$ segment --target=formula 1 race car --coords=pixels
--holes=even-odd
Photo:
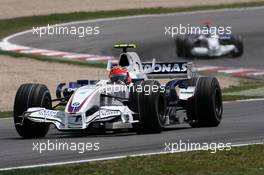
[[[176,52],[178,57],[192,58],[207,57],[207,58],[227,56],[231,56],[235,58],[240,57],[244,54],[243,53],[244,48],[242,40],[240,36],[235,36],[230,34],[226,34],[218,35],[215,31],[214,34],[212,34],[188,35],[178,36],[176,39]],[[211,29],[210,28],[209,24],[205,24],[209,31]]]
[[[14,117],[15,127],[19,135],[25,138],[35,138],[44,137],[47,133],[51,123],[60,131],[89,131],[96,129],[105,131],[110,130],[130,129],[139,133],[160,133],[166,126],[183,123],[188,123],[193,127],[216,127],[221,123],[223,108],[221,90],[217,79],[213,77],[198,77],[193,70],[192,63],[183,62],[173,63],[156,63],[155,59],[150,63],[142,63],[136,52],[127,52],[127,48],[135,48],[134,44],[118,44],[114,48],[122,48],[123,52],[121,53],[118,61],[108,61],[107,68],[109,72],[109,79],[105,80],[79,80],[76,82],[70,82],[68,87],[64,88],[65,83],[59,84],[56,91],[57,99],[51,99],[51,95],[47,87],[41,84],[24,84],[20,86],[15,97],[14,108]],[[173,78],[163,85],[153,78]],[[60,108],[65,107],[64,111]],[[58,103],[53,106],[52,103]]]

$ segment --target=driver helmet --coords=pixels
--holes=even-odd
[[[114,66],[111,70],[109,74],[109,79],[110,77],[111,82],[116,83],[121,83],[130,84],[131,82],[131,77],[129,75],[128,69],[120,66]]]
[[[208,19],[204,19],[203,21],[202,19],[202,24],[203,24],[208,28],[210,28],[211,24],[211,23]]]

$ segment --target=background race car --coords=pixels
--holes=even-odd
[[[214,33],[203,34],[181,35],[179,35],[176,39],[175,44],[176,42],[176,52],[178,57],[192,58],[197,57],[208,57],[213,58],[211,57],[231,56],[235,58],[240,57],[243,55],[244,47],[242,39],[240,36],[236,36],[231,34],[217,34],[217,32],[212,32]],[[208,25],[210,24],[206,23],[206,28],[210,31],[215,31]]]

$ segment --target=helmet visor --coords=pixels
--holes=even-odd
[[[112,82],[120,82],[118,81],[126,82],[127,80],[127,75],[125,74],[117,74],[115,75],[111,75],[110,79],[111,79]]]

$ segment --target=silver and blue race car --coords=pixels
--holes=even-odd
[[[132,130],[138,133],[160,133],[166,126],[184,123],[188,123],[193,127],[216,127],[221,123],[223,109],[221,89],[217,80],[215,77],[201,77],[196,74],[191,63],[186,62],[168,63],[156,63],[155,59],[150,63],[143,63],[136,52],[127,52],[127,48],[135,48],[135,44],[119,44],[114,47],[123,49],[118,61],[108,61],[107,70],[111,71],[113,67],[118,66],[127,70],[131,80],[129,83],[120,81],[112,81],[112,79],[100,80],[78,80],[75,82],[70,82],[67,88],[65,83],[59,83],[56,92],[56,99],[52,99],[50,92],[46,86],[42,84],[24,84],[20,86],[16,94],[14,105],[14,119],[15,127],[19,135],[25,138],[35,138],[44,137],[48,132],[50,125],[54,125],[60,131],[90,131],[96,129],[105,131],[108,130]],[[156,79],[164,79],[168,79],[163,85]]]
[[[216,58],[226,56],[230,56],[234,58],[237,58],[242,56],[244,51],[244,47],[243,42],[241,36],[238,36],[230,34],[221,34],[221,35],[216,33],[210,34],[203,34],[183,35],[179,35],[176,39],[175,41],[176,45],[176,52],[178,57],[191,58]],[[209,25],[208,28],[210,28]]]

